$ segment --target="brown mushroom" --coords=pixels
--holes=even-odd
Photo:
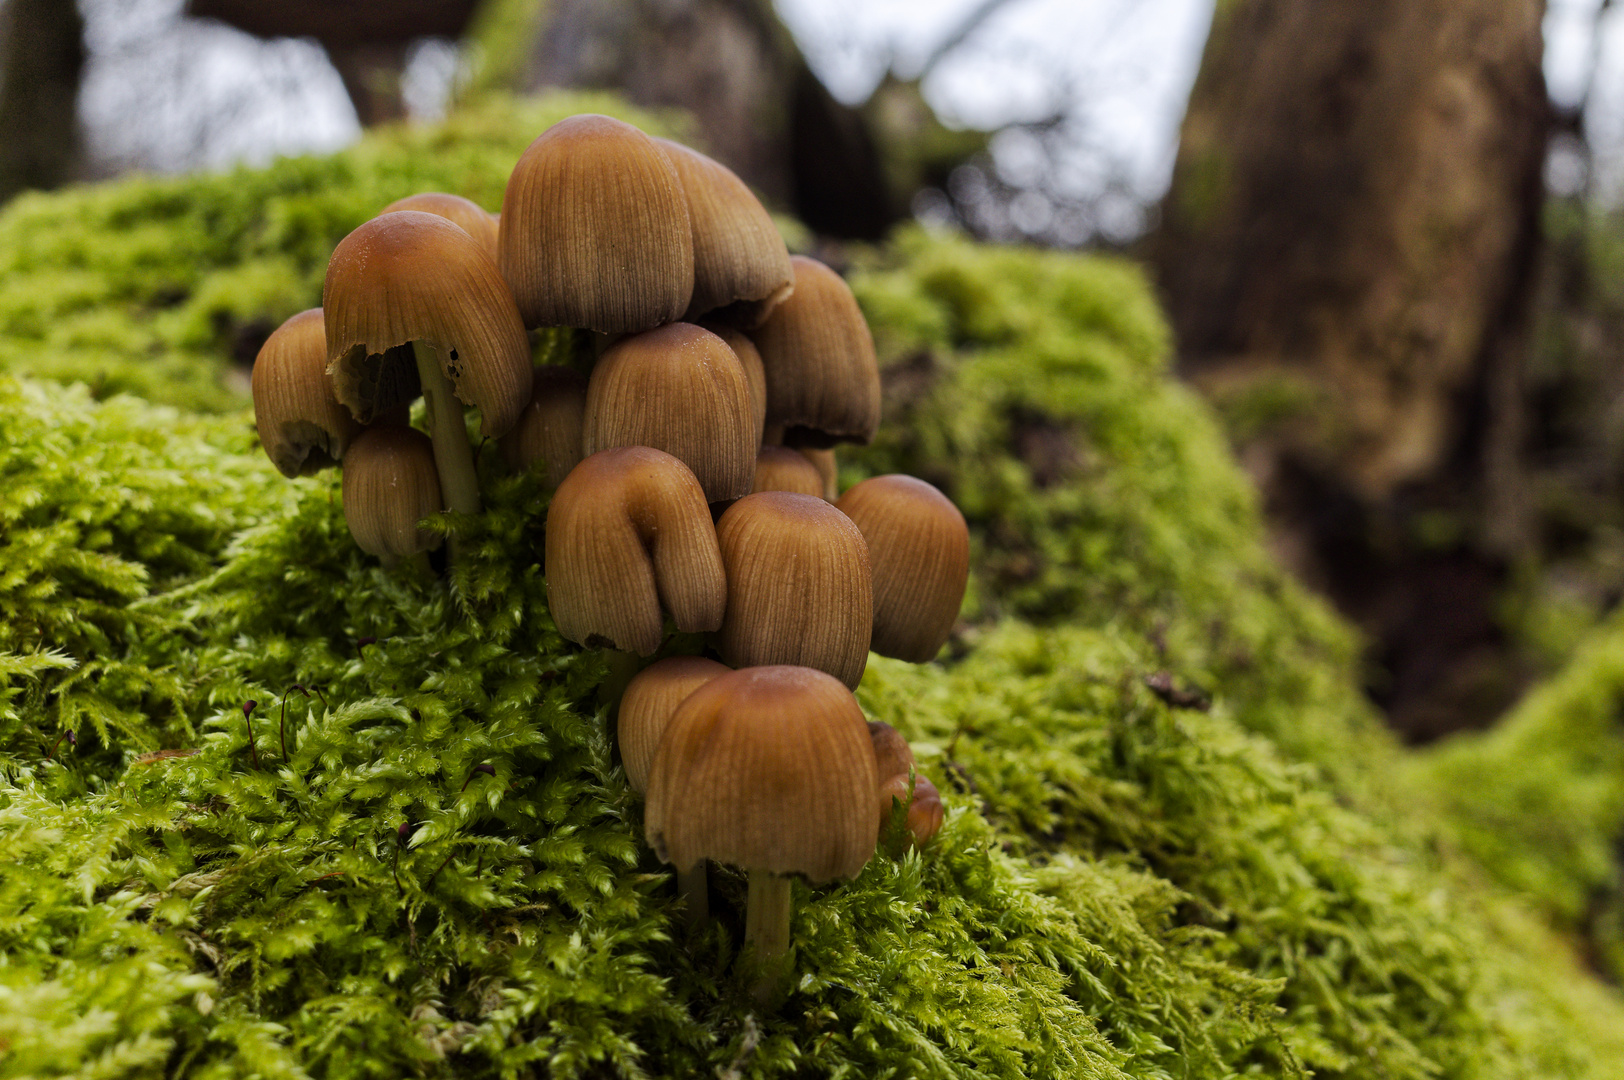
[[[588,386],[582,433],[584,455],[619,446],[649,446],[670,453],[690,467],[711,502],[731,500],[749,493],[760,434],[754,429],[748,383],[739,359],[720,337],[689,323],[675,323],[622,339],[606,351],[593,370]]]
[[[341,241],[329,261],[323,296],[330,373],[336,397],[362,422],[410,397],[413,386],[420,384],[425,397],[438,470],[450,509],[463,513],[479,512],[479,490],[461,402],[480,409],[483,435],[500,436],[511,428],[530,397],[532,376],[528,341],[512,298],[490,257],[466,232],[442,217],[415,210],[384,214],[363,224]],[[414,346],[415,363],[408,361],[400,346]]]
[[[322,310],[316,307],[292,316],[269,336],[257,355],[251,377],[256,426],[262,447],[281,473],[290,477],[312,473],[337,463],[362,427],[335,399],[326,372],[327,357]]]
[[[855,689],[866,665],[873,614],[873,606],[867,546],[856,526],[829,503],[815,496],[786,492],[764,492],[743,497],[724,513],[717,524],[717,536],[726,570],[726,611],[719,640],[722,659],[733,667],[776,664],[802,665],[823,670]]]
[[[793,288],[793,277],[787,247],[766,209],[738,176],[715,160],[670,140],[656,139],[676,169],[685,193],[692,230],[694,261],[694,291],[685,317],[691,320],[714,311],[722,318],[749,328],[757,327]]]
[[[759,351],[749,337],[737,328],[715,321],[708,321],[703,327],[722,338],[733,351],[743,366],[749,387],[752,412],[752,423],[758,442],[763,441],[766,404],[766,387],[765,374]]]
[[[691,300],[694,278],[693,246],[686,198],[675,169],[664,151],[635,127],[610,117],[589,114],[570,117],[552,126],[525,149],[508,180],[499,227],[500,264],[527,326],[571,326],[605,333],[642,331],[682,318]]]
[[[895,474],[865,480],[849,489],[835,505],[861,529],[870,555],[874,594],[874,623],[872,647],[879,654],[918,663],[930,662],[945,643],[959,614],[968,579],[969,545],[967,526],[960,511],[932,485],[912,477]]]
[[[753,336],[763,360],[767,383],[767,425],[783,425],[785,445],[827,447],[840,442],[868,443],[877,429],[880,415],[880,382],[872,336],[850,288],[834,271],[814,260],[797,255],[791,259],[795,272],[795,291],[777,307]]]
[[[358,546],[390,566],[403,559],[423,559],[427,552],[439,546],[440,536],[419,526],[422,519],[444,508],[429,437],[409,426],[387,423],[368,428],[352,442],[343,464],[342,493],[345,519]]]
[[[485,249],[494,262],[498,255],[498,227],[496,218],[472,201],[463,197],[446,193],[428,192],[409,196],[389,204],[381,213],[410,210],[428,213],[443,217],[462,228]]]
[[[601,642],[646,656],[657,650],[662,638],[662,603],[683,632],[715,631],[721,624],[728,591],[716,537],[703,490],[689,469],[673,456],[647,447],[623,447],[599,452],[581,461],[557,488],[547,515],[545,561],[550,605],[560,635],[591,648]]]
[[[586,402],[587,378],[573,368],[550,365],[534,369],[532,397],[513,429],[501,438],[500,447],[508,466],[516,471],[526,469],[539,462],[545,462],[547,485],[555,488],[582,458],[582,423]]]
[[[868,725],[876,761],[880,827],[882,832],[897,804],[907,807],[904,823],[914,846],[923,846],[939,830],[944,818],[944,811],[939,792],[929,780],[916,772],[914,755],[906,740],[889,724],[871,721]]]
[[[779,446],[763,446],[758,454],[752,492],[775,491],[797,492],[822,498],[824,491],[823,479],[815,465],[798,451]]]
[[[861,708],[846,687],[829,675],[803,667],[768,666],[721,674],[693,691],[679,706],[658,747],[649,779],[644,831],[657,855],[682,870],[709,858],[750,872],[744,945],[756,968],[754,995],[765,1003],[778,983],[789,942],[792,874],[816,883],[858,874],[874,852],[879,827],[873,803],[877,784],[874,754]]]

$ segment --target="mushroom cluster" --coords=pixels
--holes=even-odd
[[[869,860],[883,825],[904,808],[907,833],[922,845],[941,823],[941,800],[894,730],[868,724],[853,695],[872,651],[913,662],[931,661],[952,631],[968,579],[968,533],[962,514],[935,487],[907,476],[878,476],[839,493],[833,447],[872,440],[880,420],[880,381],[872,337],[851,290],[835,270],[790,253],[765,208],[731,171],[701,154],[605,116],[579,115],[554,124],[527,148],[509,176],[500,217],[456,196],[428,192],[397,202],[344,238],[330,259],[321,308],[294,316],[267,341],[253,372],[256,417],[265,451],[288,477],[342,462],[345,515],[359,547],[387,563],[425,557],[440,535],[420,523],[439,510],[479,514],[481,490],[463,407],[477,408],[480,435],[497,439],[508,468],[537,470],[553,490],[545,527],[545,577],[558,632],[579,645],[620,650],[622,666],[668,647],[668,629],[702,635],[717,659],[672,655],[645,668],[627,685],[617,715],[621,752],[631,784],[646,795],[646,835],[657,854],[675,864],[691,921],[707,918],[706,861],[717,860],[750,872],[745,937],[765,996],[788,949],[791,877],[817,882],[854,875]],[[577,364],[532,366],[529,330],[573,329]],[[411,426],[409,405],[422,395],[426,432]]]

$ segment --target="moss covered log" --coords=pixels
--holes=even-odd
[[[596,694],[606,663],[555,633],[537,565],[547,496],[535,477],[501,477],[493,446],[481,458],[488,512],[463,528],[464,559],[449,583],[385,572],[347,539],[335,477],[285,483],[260,453],[230,374],[235,330],[312,304],[331,244],[376,208],[421,186],[463,192],[493,208],[507,167],[530,137],[580,98],[466,115],[444,130],[387,132],[337,157],[212,178],[134,182],[22,201],[1,219],[0,449],[0,1076],[662,1076],[1151,1077],[1600,1077],[1624,1075],[1624,1000],[1587,974],[1567,944],[1454,847],[1431,779],[1385,738],[1355,692],[1352,637],[1268,562],[1251,495],[1206,408],[1166,375],[1167,332],[1137,270],[1121,262],[980,247],[912,232],[854,258],[852,280],[882,350],[888,413],[875,446],[841,455],[845,482],[901,469],[938,483],[967,514],[974,548],[971,599],[943,661],[920,667],[874,658],[858,693],[866,711],[903,731],[949,807],[945,830],[920,853],[892,840],[853,883],[796,892],[796,983],[779,1009],[760,1011],[730,967],[741,935],[744,878],[717,872],[714,924],[689,937],[668,871],[650,854]],[[1506,835],[1530,859],[1541,839]]]

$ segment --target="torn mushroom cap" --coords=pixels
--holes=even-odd
[[[390,562],[438,547],[441,537],[418,526],[422,519],[444,508],[430,438],[407,425],[386,424],[367,428],[354,440],[344,460],[342,490],[345,519],[357,544],[365,552]]]
[[[726,615],[721,627],[720,650],[723,661],[735,667],[769,664],[794,664],[817,668],[856,688],[866,665],[873,615],[868,549],[857,527],[831,504],[815,496],[786,492],[763,492],[740,499],[723,514],[716,529],[727,577]]]
[[[711,680],[730,671],[725,665],[696,655],[661,659],[633,677],[622,694],[617,721],[617,735],[624,766],[631,788],[640,794],[646,791],[648,774],[658,745],[677,709],[692,692]]]
[[[534,369],[532,397],[516,424],[499,442],[507,464],[514,470],[527,469],[538,462],[545,461],[547,485],[555,488],[582,458],[582,423],[586,400],[587,378],[575,369],[561,366],[545,366]]]
[[[530,398],[532,374],[528,339],[511,296],[489,255],[464,231],[441,216],[415,211],[400,211],[379,216],[355,229],[337,246],[329,262],[323,294],[329,366],[336,396],[361,422],[417,393],[417,372],[410,350],[397,348],[417,341],[431,346],[459,401],[480,409],[484,436],[499,436],[511,428]]]
[[[411,210],[433,214],[449,220],[464,230],[484,248],[494,262],[498,255],[498,226],[496,218],[472,201],[457,195],[435,192],[414,194],[384,207],[383,213]]]
[[[561,483],[550,504],[546,525],[545,564],[551,610],[561,636],[589,647],[604,641],[619,649],[650,655],[659,647],[662,633],[661,604],[670,612],[678,629],[689,632],[715,631],[721,624],[728,588],[705,495],[690,470],[677,459],[661,451],[641,446],[605,450],[584,459]]]
[[[642,331],[682,318],[689,305],[694,284],[694,257],[686,199],[675,169],[664,151],[635,127],[608,117],[588,114],[567,118],[548,129],[523,152],[508,181],[499,226],[500,264],[527,326],[571,326],[605,333]]]
[[[873,575],[874,601],[873,649],[879,654],[918,663],[931,661],[947,639],[958,616],[968,579],[969,543],[966,521],[951,501],[927,482],[895,474],[869,479],[850,488],[835,505],[859,527],[867,543]]]
[[[840,442],[869,443],[879,424],[881,388],[872,336],[850,288],[834,271],[815,260],[794,256],[795,288],[753,335],[761,354],[767,379],[767,425],[783,425],[785,444],[828,447]]]
[[[803,667],[769,666],[730,672],[706,682],[683,701],[661,739],[649,777],[644,829],[657,855],[684,870],[707,858],[754,871],[802,875],[814,882],[857,875],[873,853],[879,828],[873,805],[876,781],[874,758],[863,714],[849,690],[830,675]]]
[[[786,244],[765,208],[745,184],[731,170],[701,153],[666,139],[655,139],[675,168],[685,192],[692,231],[694,262],[694,287],[686,318],[691,320],[716,310],[719,317],[749,328],[757,327],[793,288],[793,274]]]
[[[606,351],[591,372],[583,421],[582,446],[584,455],[619,446],[649,446],[674,455],[691,469],[711,503],[732,500],[750,492],[760,434],[754,429],[748,384],[742,364],[721,338],[690,323],[675,323],[622,339]]]
[[[262,446],[279,471],[289,477],[311,473],[336,463],[362,428],[335,399],[326,372],[327,357],[322,310],[317,307],[292,316],[270,335],[256,357],[251,377],[256,426]]]
[[[779,446],[763,446],[758,455],[752,492],[777,491],[797,492],[822,498],[824,493],[824,482],[816,466],[807,458],[797,451]]]
[[[749,386],[753,424],[759,443],[764,435],[766,402],[766,388],[765,373],[759,352],[748,336],[738,329],[719,322],[709,321],[702,327],[722,338],[733,351],[743,366]]]

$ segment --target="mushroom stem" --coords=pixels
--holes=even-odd
[[[677,883],[679,895],[685,906],[685,922],[691,933],[700,930],[709,919],[708,898],[708,860],[701,860],[688,870],[678,870]]]
[[[478,514],[481,510],[479,484],[461,403],[455,396],[451,382],[445,375],[432,348],[420,342],[414,342],[413,348],[425,403],[429,432],[433,444],[435,463],[447,508],[457,513]]]
[[[762,870],[751,870],[749,877],[745,932],[746,955],[751,958],[754,969],[752,995],[760,1007],[767,1007],[775,995],[784,971],[784,962],[789,946],[791,907],[791,878]]]

